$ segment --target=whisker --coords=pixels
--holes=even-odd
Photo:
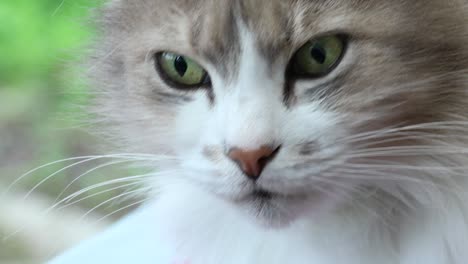
[[[31,170],[22,175],[16,179],[8,186],[7,187],[4,193],[4,195],[10,191],[12,187],[24,178],[37,171],[43,168],[60,163],[68,161],[83,159],[95,157],[97,156],[83,156],[81,157],[75,157],[64,159],[59,160],[42,165]]]
[[[97,209],[106,204],[110,202],[114,201],[118,199],[129,195],[134,193],[141,192],[142,192],[142,190],[148,189],[151,187],[143,187],[143,188],[135,190],[125,192],[121,194],[115,196],[100,203],[88,211],[81,217],[80,217],[79,221],[81,221],[86,218],[86,217]]]
[[[153,175],[154,174],[150,173],[149,174],[145,174],[133,176],[126,177],[107,181],[99,183],[93,185],[82,189],[62,199],[62,201],[66,203],[87,192],[95,189],[98,188],[119,183],[123,183],[135,181],[144,179],[153,176]]]
[[[60,201],[56,202],[53,206],[47,209],[47,211],[54,210],[54,209],[59,210],[61,210],[73,205],[74,205],[88,199],[98,196],[102,194],[111,192],[120,189],[132,186],[137,186],[141,184],[140,182],[133,182],[135,183],[130,183],[115,187],[108,189],[86,196],[75,201],[65,198]],[[58,208],[58,206],[64,202],[66,201],[68,202]]]
[[[143,199],[125,206],[106,215],[97,220],[96,223],[98,223],[109,217],[122,211],[129,208],[143,203],[149,200],[150,200],[150,198],[147,198]]]
[[[61,197],[72,185],[83,177],[93,172],[102,168],[107,167],[113,165],[129,162],[139,161],[143,161],[147,159],[139,159],[135,158],[135,159],[124,160],[118,161],[114,161],[102,164],[99,165],[83,173],[71,181],[61,192],[57,197],[55,201],[55,202],[61,198]]]
[[[455,147],[451,148],[443,148],[439,146],[429,147],[420,147],[416,146],[406,147],[400,147],[386,147],[355,151],[353,153],[345,155],[344,157],[349,158],[377,157],[396,157],[419,156],[425,156],[448,155],[457,155],[455,154],[461,155],[468,154],[468,148],[459,148]]]
[[[390,135],[398,136],[399,135],[405,135],[399,133],[416,132],[422,132],[418,130],[436,130],[453,131],[466,132],[468,129],[468,121],[442,121],[438,122],[429,122],[425,123],[402,126],[402,124],[393,125],[385,128],[369,131],[364,132],[345,137],[340,139],[339,142],[343,143],[350,143],[362,141],[382,137],[386,137]]]
[[[435,181],[435,179],[439,177],[432,175],[407,175],[390,173],[382,171],[376,171],[349,169],[338,169],[337,173],[326,176],[345,179],[372,180],[373,182],[378,181],[401,182],[401,181],[418,184],[418,185],[426,188],[433,187],[431,190],[439,190],[439,192],[443,190],[451,192],[455,191],[457,195],[467,192],[460,187],[448,176],[446,180],[453,183],[450,185],[442,184]]]
[[[162,175],[171,174],[175,172],[171,170],[171,171],[156,172],[138,175],[130,176],[125,177],[106,181],[104,182],[98,183],[88,187],[82,189],[62,199],[65,203],[73,199],[82,194],[97,188],[103,187],[114,184],[118,183],[122,183],[136,181],[157,177]]]
[[[12,182],[9,186],[8,185],[2,195],[6,195],[18,182],[22,180],[26,177],[39,170],[53,165],[69,161],[89,159],[90,161],[96,159],[119,158],[137,157],[141,158],[145,157],[153,159],[161,158],[160,159],[164,158],[166,160],[175,158],[169,156],[157,155],[141,153],[116,153],[118,154],[96,155],[91,155],[75,157],[68,158],[55,161],[47,163],[43,165],[37,167],[23,174]]]
[[[434,171],[441,172],[447,172],[454,173],[454,175],[458,175],[460,173],[456,170],[467,170],[468,166],[459,166],[455,167],[455,166],[450,167],[444,166],[423,166],[409,165],[401,164],[403,165],[381,164],[367,164],[352,163],[345,165],[349,168],[354,168],[362,170],[372,169],[376,169],[393,170],[391,171],[400,170],[405,170],[416,171],[429,172],[433,174]]]
[[[414,132],[412,133],[399,133],[393,134],[389,138],[387,134],[382,140],[374,141],[365,141],[369,139],[365,138],[349,142],[344,142],[348,144],[353,143],[359,143],[360,141],[364,141],[357,146],[362,149],[366,149],[372,146],[376,145],[380,145],[397,142],[405,140],[411,140],[415,142],[431,142],[433,147],[435,143],[440,144],[444,146],[450,146],[454,144],[443,141],[448,137],[444,135],[439,135],[431,133]],[[454,135],[450,137],[453,141],[455,139],[462,140],[468,140],[468,136],[460,135]]]
[[[47,181],[52,178],[56,175],[66,170],[81,164],[98,159],[100,158],[98,157],[93,157],[95,158],[91,158],[80,161],[64,167],[65,168],[60,169],[46,177],[37,183],[34,187],[29,190],[23,198],[23,200],[25,200],[40,186]]]
[[[334,178],[361,180],[386,181],[405,181],[412,182],[420,184],[424,184],[426,182],[417,178],[402,175],[386,174],[382,172],[376,171],[360,170],[342,169],[336,169],[333,173],[329,173],[323,174],[327,177]]]
[[[53,17],[57,14],[64,4],[66,0],[62,0],[59,5],[53,12],[51,16]]]

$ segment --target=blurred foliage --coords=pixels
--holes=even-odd
[[[0,132],[2,136],[0,140],[0,165],[3,175],[12,175],[3,179],[17,176],[18,171],[22,169],[26,170],[32,166],[70,156],[69,154],[79,154],[77,148],[82,148],[80,142],[87,142],[86,135],[82,132],[63,129],[78,125],[72,122],[82,116],[78,108],[73,106],[81,105],[86,99],[86,86],[74,75],[73,62],[83,55],[84,48],[92,36],[92,29],[85,26],[89,11],[100,1],[92,0],[17,0],[13,1],[0,1]],[[75,133],[81,133],[79,137],[70,137]]]
[[[61,159],[77,156],[94,154],[99,151],[95,148],[97,140],[85,132],[77,121],[85,115],[78,106],[86,102],[88,93],[86,86],[76,73],[81,70],[72,63],[84,56],[85,47],[92,40],[93,30],[87,22],[91,10],[103,1],[97,0],[1,0],[0,6],[0,195],[2,186],[7,186],[25,172],[46,163]],[[66,170],[40,186],[37,190],[50,196],[53,201],[64,188],[79,175],[98,164],[92,163]],[[81,179],[68,189],[68,194],[94,184],[130,172],[117,168],[106,168]],[[29,190],[48,176],[70,164],[61,163],[44,168],[25,178],[13,186],[12,190]],[[107,192],[79,204],[84,208],[92,208],[97,204],[116,195],[116,192]],[[2,263],[2,254],[16,255],[15,251],[24,252],[19,243],[10,243],[10,249],[0,248],[0,263]],[[97,210],[102,214],[113,212],[118,206],[112,204]]]
[[[90,38],[90,29],[84,27],[80,20],[86,17],[90,6],[96,5],[96,0],[17,0],[13,1],[0,1],[0,85],[9,85],[36,82],[51,82],[54,78],[50,75],[57,69],[58,63],[66,51],[80,46]]]

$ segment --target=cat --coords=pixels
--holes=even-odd
[[[100,34],[90,64],[91,81],[97,92],[91,107],[100,129],[126,152],[149,153],[149,162],[155,172],[146,182],[152,189],[145,204],[103,233],[52,260],[52,264],[105,263],[278,264],[282,263],[309,264],[468,264],[468,27],[468,2],[464,0],[201,0],[110,0],[100,12],[99,21]]]

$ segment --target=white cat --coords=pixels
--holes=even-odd
[[[155,187],[147,204],[102,234],[53,260],[52,264],[91,263],[282,264],[467,264],[468,259],[468,3],[463,0],[198,0],[113,0],[102,11],[101,36],[92,64],[92,79],[98,90],[93,109],[102,122],[98,125],[127,151],[154,154],[155,174],[148,183]]]

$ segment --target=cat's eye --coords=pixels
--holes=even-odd
[[[327,74],[333,70],[339,63],[344,54],[346,45],[344,37],[339,35],[333,35],[331,36],[326,36],[311,40],[301,47],[294,56],[292,62],[291,69],[296,76],[305,77],[319,77]]]
[[[173,53],[167,52],[161,52],[156,55],[157,65],[162,76],[171,83],[183,87],[197,87],[207,85],[210,83],[209,77],[206,71],[200,65],[190,58],[185,56]]]

